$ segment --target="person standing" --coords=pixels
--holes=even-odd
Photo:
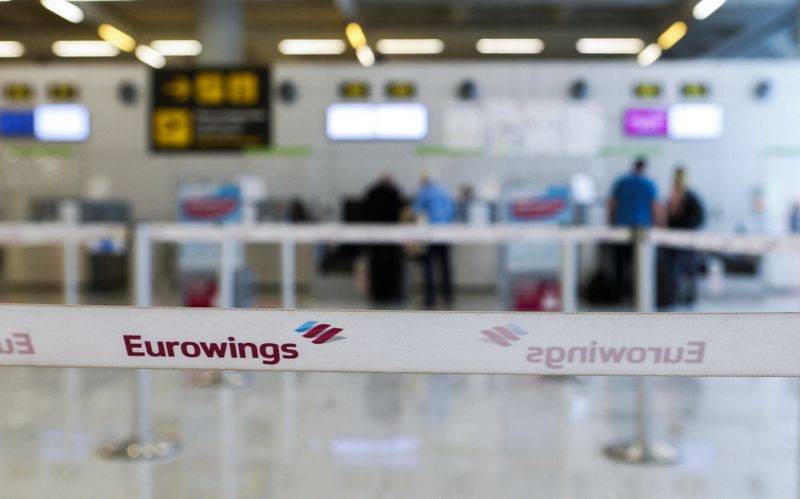
[[[608,204],[609,221],[612,225],[629,227],[633,229],[647,228],[657,224],[661,217],[660,209],[657,200],[657,189],[654,183],[646,176],[647,162],[645,158],[637,158],[634,162],[632,171],[620,177],[614,184]],[[616,248],[614,262],[616,278],[616,290],[625,298],[632,296],[633,264],[632,242]]]
[[[687,187],[685,169],[680,166],[675,169],[673,180],[673,188],[667,203],[667,226],[672,229],[683,230],[696,230],[701,227],[704,221],[704,208],[699,198],[695,192]],[[696,277],[699,264],[696,251],[691,250],[675,248],[664,251],[671,295],[680,300],[690,304],[694,302],[696,295]]]
[[[379,303],[398,302],[403,301],[405,288],[404,253],[401,246],[388,244],[367,246],[368,256],[369,294],[372,300]],[[404,204],[402,193],[396,185],[391,174],[386,173],[367,189],[363,205],[366,221],[370,223],[393,224],[399,223]]]
[[[430,309],[437,305],[437,301],[435,277],[435,267],[438,267],[442,305],[448,309],[453,303],[453,289],[450,250],[449,244],[429,244],[424,255],[424,301],[425,307]],[[419,217],[424,217],[428,223],[436,225],[449,224],[453,222],[456,214],[455,202],[449,192],[441,185],[433,181],[429,174],[422,174],[421,179],[421,184],[414,203],[414,214]]]

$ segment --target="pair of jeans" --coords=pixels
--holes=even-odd
[[[438,271],[440,279],[440,286],[442,301],[445,306],[451,305],[453,301],[453,289],[451,272],[450,249],[450,245],[440,244],[432,244],[427,247],[424,257],[424,282],[425,304],[426,308],[431,308],[435,306],[437,302],[436,297],[435,267],[438,267]]]

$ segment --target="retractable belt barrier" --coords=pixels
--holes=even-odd
[[[321,224],[251,224],[235,224],[219,226],[197,225],[147,224],[148,236],[152,241],[169,242],[186,242],[193,241],[216,242],[231,241],[257,243],[271,243],[287,241],[301,243],[391,243],[420,242],[466,244],[495,244],[513,242],[623,242],[630,239],[630,231],[622,228],[588,227],[529,227],[518,225],[489,225],[485,226],[441,225]]]
[[[570,314],[482,312],[404,312],[360,311],[144,308],[125,307],[2,305],[0,309],[0,365],[197,369],[370,372],[601,375],[778,376],[800,376],[798,325],[800,314],[682,314],[592,313]]]
[[[800,314],[557,314],[494,312],[417,312],[252,310],[34,306],[2,305],[0,309],[0,365],[311,371],[350,371],[603,375],[627,375],[800,376],[800,367],[794,360],[794,327]],[[570,249],[565,260],[575,259],[574,244],[591,242],[632,242],[636,245],[642,282],[653,279],[646,274],[653,258],[646,255],[657,245],[732,252],[800,251],[800,237],[737,236],[655,229],[632,237],[630,230],[619,228],[567,227],[540,228],[500,225],[482,227],[314,224],[304,225],[272,224],[213,226],[155,224],[138,226],[136,237],[137,305],[151,304],[151,247],[154,242],[204,241],[221,243],[292,243],[354,242],[369,243],[438,242],[488,244],[521,241],[555,241]],[[0,224],[0,244],[43,244],[59,242],[88,242],[106,237],[124,237],[124,227],[108,225]],[[652,299],[651,286],[640,285],[638,310],[646,311]],[[231,267],[221,259],[222,290],[230,289]],[[575,263],[562,263],[562,276],[575,281]],[[574,294],[573,282],[564,285]],[[293,270],[283,273],[293,281]]]
[[[65,243],[74,243],[91,244],[105,239],[124,240],[126,236],[126,226],[115,224],[83,224],[51,223],[0,223],[0,245],[32,246],[47,245],[61,245]]]

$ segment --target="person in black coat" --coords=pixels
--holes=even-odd
[[[705,216],[703,204],[695,192],[687,187],[685,169],[679,165],[674,172],[673,187],[670,197],[667,203],[667,224],[668,228],[679,230],[697,230],[703,225]],[[666,253],[666,258],[669,269],[669,285],[675,300],[687,303],[693,303],[696,297],[697,275],[699,264],[698,254],[694,250],[676,249],[668,249]]]
[[[404,300],[404,252],[402,246],[384,244],[366,247],[368,253],[369,293],[371,299],[380,303],[398,302]],[[394,224],[399,222],[405,204],[402,193],[396,185],[392,176],[387,173],[367,189],[363,205],[365,222],[371,223]]]

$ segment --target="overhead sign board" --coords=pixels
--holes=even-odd
[[[344,99],[355,100],[359,100],[368,98],[370,94],[370,87],[368,82],[364,81],[344,81],[339,86],[339,95]]]
[[[637,98],[658,98],[661,94],[661,85],[656,83],[639,83],[634,88],[634,93]]]
[[[58,83],[53,83],[48,86],[48,94],[50,99],[54,101],[65,102],[75,101],[79,95],[79,88],[72,83],[60,82]]]
[[[386,96],[393,99],[412,99],[416,94],[416,85],[410,81],[391,81],[386,86]]]
[[[18,82],[11,82],[13,83],[8,83],[3,86],[3,95],[8,101],[17,102],[23,102],[30,101],[34,95],[34,89],[30,84]]]
[[[154,151],[233,151],[251,147],[269,145],[271,136],[269,71],[265,68],[208,68],[187,70],[179,69],[165,69],[152,71],[151,146]]]
[[[689,83],[685,83],[681,88],[681,93],[684,97],[697,98],[707,97],[710,93],[710,89],[706,84],[697,82],[693,82]]]

